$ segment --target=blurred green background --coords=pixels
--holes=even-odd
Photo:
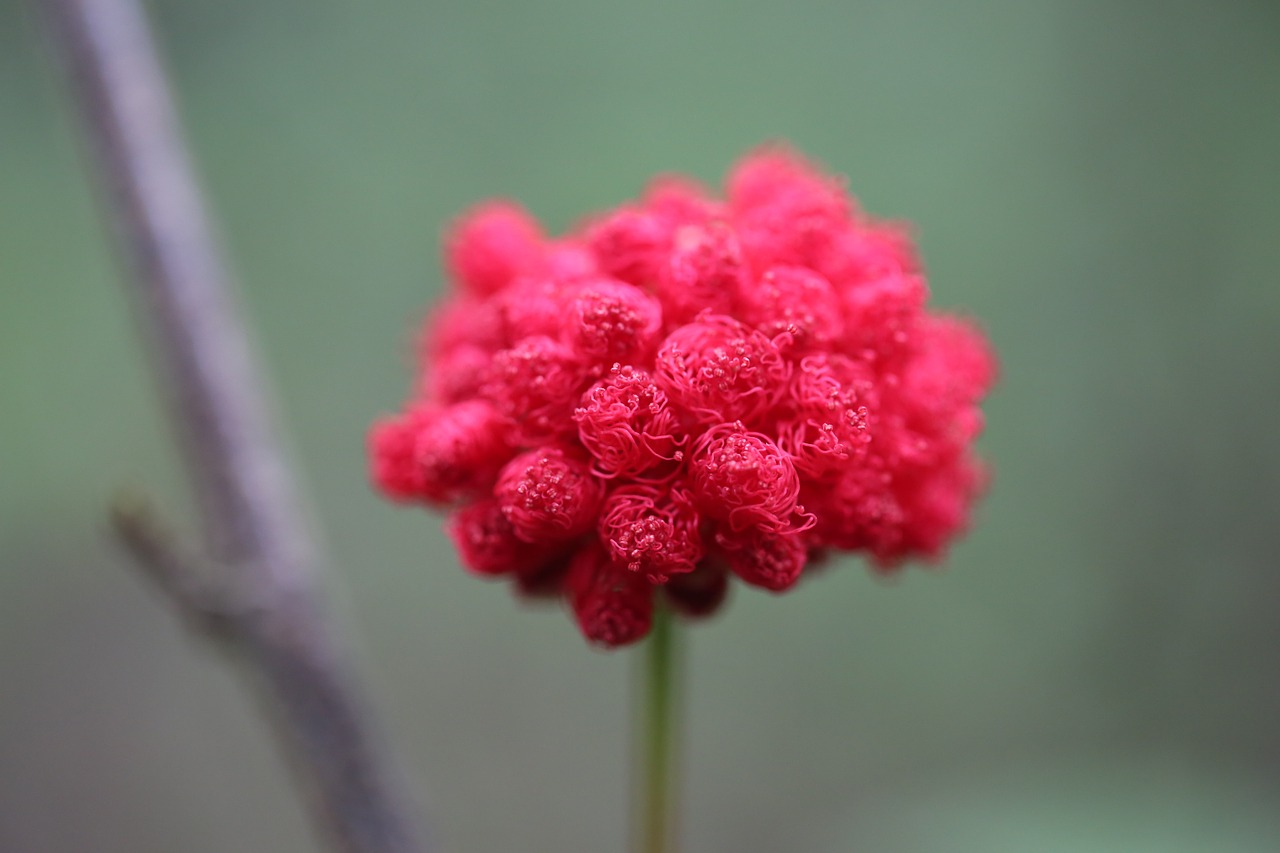
[[[380,503],[364,484],[363,431],[405,393],[412,328],[439,290],[437,235],[451,216],[481,196],[514,195],[554,228],[636,194],[650,174],[674,169],[715,182],[733,159],[763,141],[781,137],[845,175],[869,211],[917,222],[936,301],[982,317],[1004,360],[983,446],[997,475],[976,527],[944,568],[877,582],[855,560],[779,599],[739,588],[727,613],[689,635],[685,835],[689,851],[1047,852],[1280,850],[1280,441],[1280,6],[1272,2],[861,2],[445,3],[248,0],[152,3],[194,147],[332,554],[331,589],[358,642],[368,681],[439,838],[450,851],[614,851],[624,839],[630,655],[590,652],[560,611],[517,609],[504,589],[464,576],[432,517]],[[104,533],[104,506],[120,486],[145,487],[191,527],[190,503],[88,179],[68,99],[32,4],[0,4],[0,851],[307,851],[314,842],[251,699],[215,656],[186,637]]]

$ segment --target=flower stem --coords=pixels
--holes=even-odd
[[[640,683],[642,701],[637,704],[637,754],[635,788],[635,833],[637,853],[671,853],[676,849],[673,843],[676,762],[675,705],[677,686],[678,666],[674,618],[667,608],[660,606],[655,609],[651,634],[644,647]]]

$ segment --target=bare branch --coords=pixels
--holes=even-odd
[[[405,817],[400,780],[375,738],[332,628],[317,600],[317,550],[269,413],[269,400],[211,230],[161,66],[139,0],[45,0],[55,37],[72,77],[119,245],[135,269],[134,294],[201,505],[210,550],[208,560],[181,553],[140,513],[116,515],[123,534],[161,589],[187,617],[208,618],[213,600],[221,629],[209,634],[235,653],[267,696],[287,752],[318,814],[340,850],[364,853],[407,853],[423,849],[415,826]],[[221,568],[213,579],[198,577],[209,564]],[[252,606],[225,608],[232,600]]]
[[[120,495],[112,504],[109,515],[113,529],[148,578],[161,593],[172,600],[182,614],[190,618],[195,628],[205,633],[223,635],[237,612],[244,609],[228,599],[227,590],[214,585],[217,569],[167,527],[150,503],[138,494]]]

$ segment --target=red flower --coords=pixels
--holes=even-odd
[[[577,289],[569,311],[568,337],[580,355],[599,364],[639,362],[648,355],[656,343],[661,328],[662,312],[657,300],[638,288],[618,281],[599,279],[580,285]]]
[[[446,261],[450,272],[462,288],[481,297],[491,295],[509,284],[514,278],[537,267],[542,257],[542,241],[540,229],[536,221],[518,205],[504,202],[492,202],[475,208],[458,220],[446,241]]]
[[[654,287],[666,313],[667,329],[675,329],[705,311],[717,314],[730,314],[743,286],[747,273],[741,246],[734,230],[724,221],[713,220],[701,225],[687,225],[676,232],[673,247],[661,268]]]
[[[545,546],[532,544],[518,537],[501,504],[494,499],[486,499],[469,505],[455,513],[450,520],[449,531],[466,567],[478,575],[530,574],[546,564],[551,558],[554,552]]]
[[[747,536],[717,535],[717,543],[721,548],[732,571],[746,583],[774,592],[781,592],[793,586],[799,579],[808,559],[808,549],[804,535],[794,532],[775,533],[764,531],[753,531]]]
[[[704,316],[671,332],[658,351],[655,377],[671,399],[686,411],[689,417],[710,424],[741,420],[754,423],[774,405],[788,378],[790,366],[781,349],[766,335],[730,317]]]
[[[590,541],[584,545],[574,558],[565,580],[566,595],[582,633],[589,641],[608,647],[626,645],[643,638],[652,626],[653,586],[641,576],[617,566],[597,541]]]
[[[556,446],[550,446],[543,449],[527,452],[512,459],[503,470],[494,489],[494,494],[517,537],[531,543],[547,544],[565,541],[578,537],[594,526],[603,492],[603,484],[591,475],[587,465],[573,451]]]
[[[416,406],[408,409],[404,414],[376,421],[370,431],[367,441],[370,459],[370,474],[373,484],[389,499],[401,502],[424,499],[424,476],[414,457],[418,434],[428,416],[426,406]]]
[[[791,457],[765,435],[746,431],[740,422],[712,427],[696,443],[690,453],[690,482],[699,505],[707,515],[726,523],[734,533],[752,530],[779,532],[794,529],[802,512],[797,504],[800,488],[800,480]]]
[[[513,347],[493,353],[487,380],[480,392],[493,403],[516,441],[527,446],[574,431],[571,416],[586,374],[584,365],[569,347],[545,336],[533,336],[524,339]]]
[[[707,615],[722,605],[732,579],[773,592],[788,590],[835,550],[860,552],[885,572],[914,557],[939,558],[967,525],[988,473],[972,449],[983,422],[979,404],[996,377],[996,359],[982,334],[968,321],[927,311],[929,290],[907,227],[873,220],[858,209],[842,184],[786,150],[772,149],[749,156],[730,173],[723,202],[684,178],[659,179],[637,201],[591,218],[579,229],[551,240],[517,204],[496,201],[471,209],[448,232],[444,254],[454,292],[426,326],[417,390],[400,415],[377,421],[369,433],[371,479],[383,494],[396,501],[454,505],[449,528],[465,566],[477,575],[509,577],[519,595],[562,598],[589,641],[608,647],[634,642],[648,633],[656,595],[684,616]]]
[[[642,369],[615,364],[608,375],[589,389],[583,396],[574,416],[581,442],[592,455],[594,469],[601,477],[636,476],[663,462],[678,458],[676,449],[683,440],[677,437],[680,428],[665,394]]]
[[[703,556],[703,546],[699,530],[699,517],[688,497],[678,490],[653,486],[637,485],[618,488],[610,494],[601,510],[599,534],[615,564],[642,575],[657,584],[665,583],[671,576],[693,572]]]
[[[586,241],[602,270],[613,277],[638,286],[650,286],[654,280],[667,252],[671,236],[671,226],[656,214],[625,207],[608,215],[590,228],[586,236]]]
[[[748,289],[742,296],[744,317],[766,335],[772,337],[785,332],[800,346],[825,350],[841,339],[844,329],[839,298],[829,282],[821,275],[808,268],[792,266],[774,266],[765,271],[754,288]]]
[[[845,468],[864,454],[871,438],[868,426],[871,411],[876,408],[875,384],[870,369],[865,365],[838,354],[816,353],[801,359],[795,371],[776,427],[777,443],[790,455],[801,476],[819,477],[836,469]]]
[[[696,618],[710,616],[722,605],[728,594],[729,576],[723,564],[713,559],[701,561],[693,572],[673,576],[670,581],[662,587],[667,603],[677,612],[687,617]]]

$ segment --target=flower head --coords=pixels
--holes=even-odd
[[[786,332],[798,346],[826,351],[843,336],[844,329],[840,301],[830,283],[820,274],[808,268],[782,265],[770,267],[760,276],[757,286],[747,291],[742,298],[744,316],[762,332],[772,337]]]
[[[425,327],[416,390],[400,414],[377,421],[369,433],[371,480],[391,500],[451,507],[449,530],[465,567],[479,576],[508,578],[520,595],[562,599],[587,640],[607,648],[632,643],[648,633],[658,603],[690,618],[716,612],[735,582],[777,593],[792,588],[834,551],[859,552],[885,572],[914,557],[938,559],[965,528],[989,474],[972,449],[983,423],[980,402],[996,377],[996,360],[985,338],[969,321],[928,311],[929,289],[907,227],[872,219],[859,209],[840,181],[789,151],[773,147],[744,158],[728,175],[724,200],[685,178],[662,178],[638,200],[594,217],[566,235],[549,239],[529,213],[511,202],[487,202],[462,215],[445,236],[445,262],[454,291]]]
[[[677,612],[689,618],[707,617],[716,612],[726,599],[729,589],[729,575],[723,563],[713,559],[707,559],[700,562],[693,572],[674,576],[662,589],[667,603]]]
[[[517,205],[505,202],[491,202],[472,209],[458,221],[446,239],[446,256],[448,268],[454,279],[464,290],[479,296],[489,296],[505,287],[518,276],[535,268],[542,259],[542,235],[537,222],[525,211]]]
[[[574,558],[564,582],[566,595],[582,633],[589,641],[608,647],[625,645],[641,639],[648,633],[652,620],[654,588],[646,579],[615,564],[608,553],[594,540],[583,545]]]
[[[791,457],[766,435],[747,431],[738,423],[718,425],[706,431],[690,452],[690,483],[699,505],[710,516],[726,524],[735,532],[754,530],[777,532],[792,529],[802,511],[797,502],[800,490],[800,480]]]
[[[876,387],[872,373],[866,365],[841,355],[822,352],[802,358],[793,374],[776,428],[778,445],[789,454],[801,475],[818,477],[838,469],[849,467],[850,463],[865,454],[871,436],[868,426],[876,406]]]
[[[704,312],[723,315],[731,313],[744,288],[747,272],[743,251],[736,232],[724,221],[712,220],[702,224],[688,224],[674,234],[674,245],[660,268],[654,289],[665,310],[668,329],[675,329]]]
[[[779,346],[765,334],[730,317],[702,315],[699,319],[678,328],[665,339],[657,353],[655,377],[670,398],[692,418],[711,424],[740,420],[756,421],[774,405],[790,373],[790,365]]]
[[[543,545],[532,544],[518,536],[502,505],[494,499],[485,499],[469,505],[454,513],[450,520],[449,531],[461,556],[464,566],[478,575],[496,576],[509,574],[530,575],[548,563],[554,555],[554,551]]]
[[[574,451],[560,446],[550,446],[521,454],[506,464],[494,488],[494,495],[517,537],[531,543],[547,544],[571,540],[581,535],[593,526],[603,493],[603,483],[591,475],[586,462]]]
[[[600,538],[615,563],[658,584],[664,583],[673,576],[694,572],[703,555],[703,544],[699,529],[700,518],[689,497],[678,490],[656,486],[636,485],[619,487],[609,495],[601,510],[599,525]]]
[[[808,548],[804,535],[794,532],[777,533],[757,530],[745,536],[717,536],[717,543],[723,552],[731,570],[746,583],[777,593],[790,588],[798,581],[808,561]]]
[[[637,476],[663,462],[679,459],[678,446],[682,443],[681,428],[665,394],[643,369],[615,364],[606,377],[595,384],[583,395],[574,414],[580,440],[591,454],[595,471],[602,477]]]
[[[637,287],[618,281],[600,279],[579,285],[569,308],[569,326],[567,335],[580,356],[599,364],[642,362],[655,344],[661,327],[662,311],[656,299]]]
[[[529,445],[573,431],[573,425],[570,417],[586,374],[584,365],[571,348],[549,337],[539,335],[526,338],[511,348],[493,354],[481,394],[493,403],[514,439],[521,444]]]

